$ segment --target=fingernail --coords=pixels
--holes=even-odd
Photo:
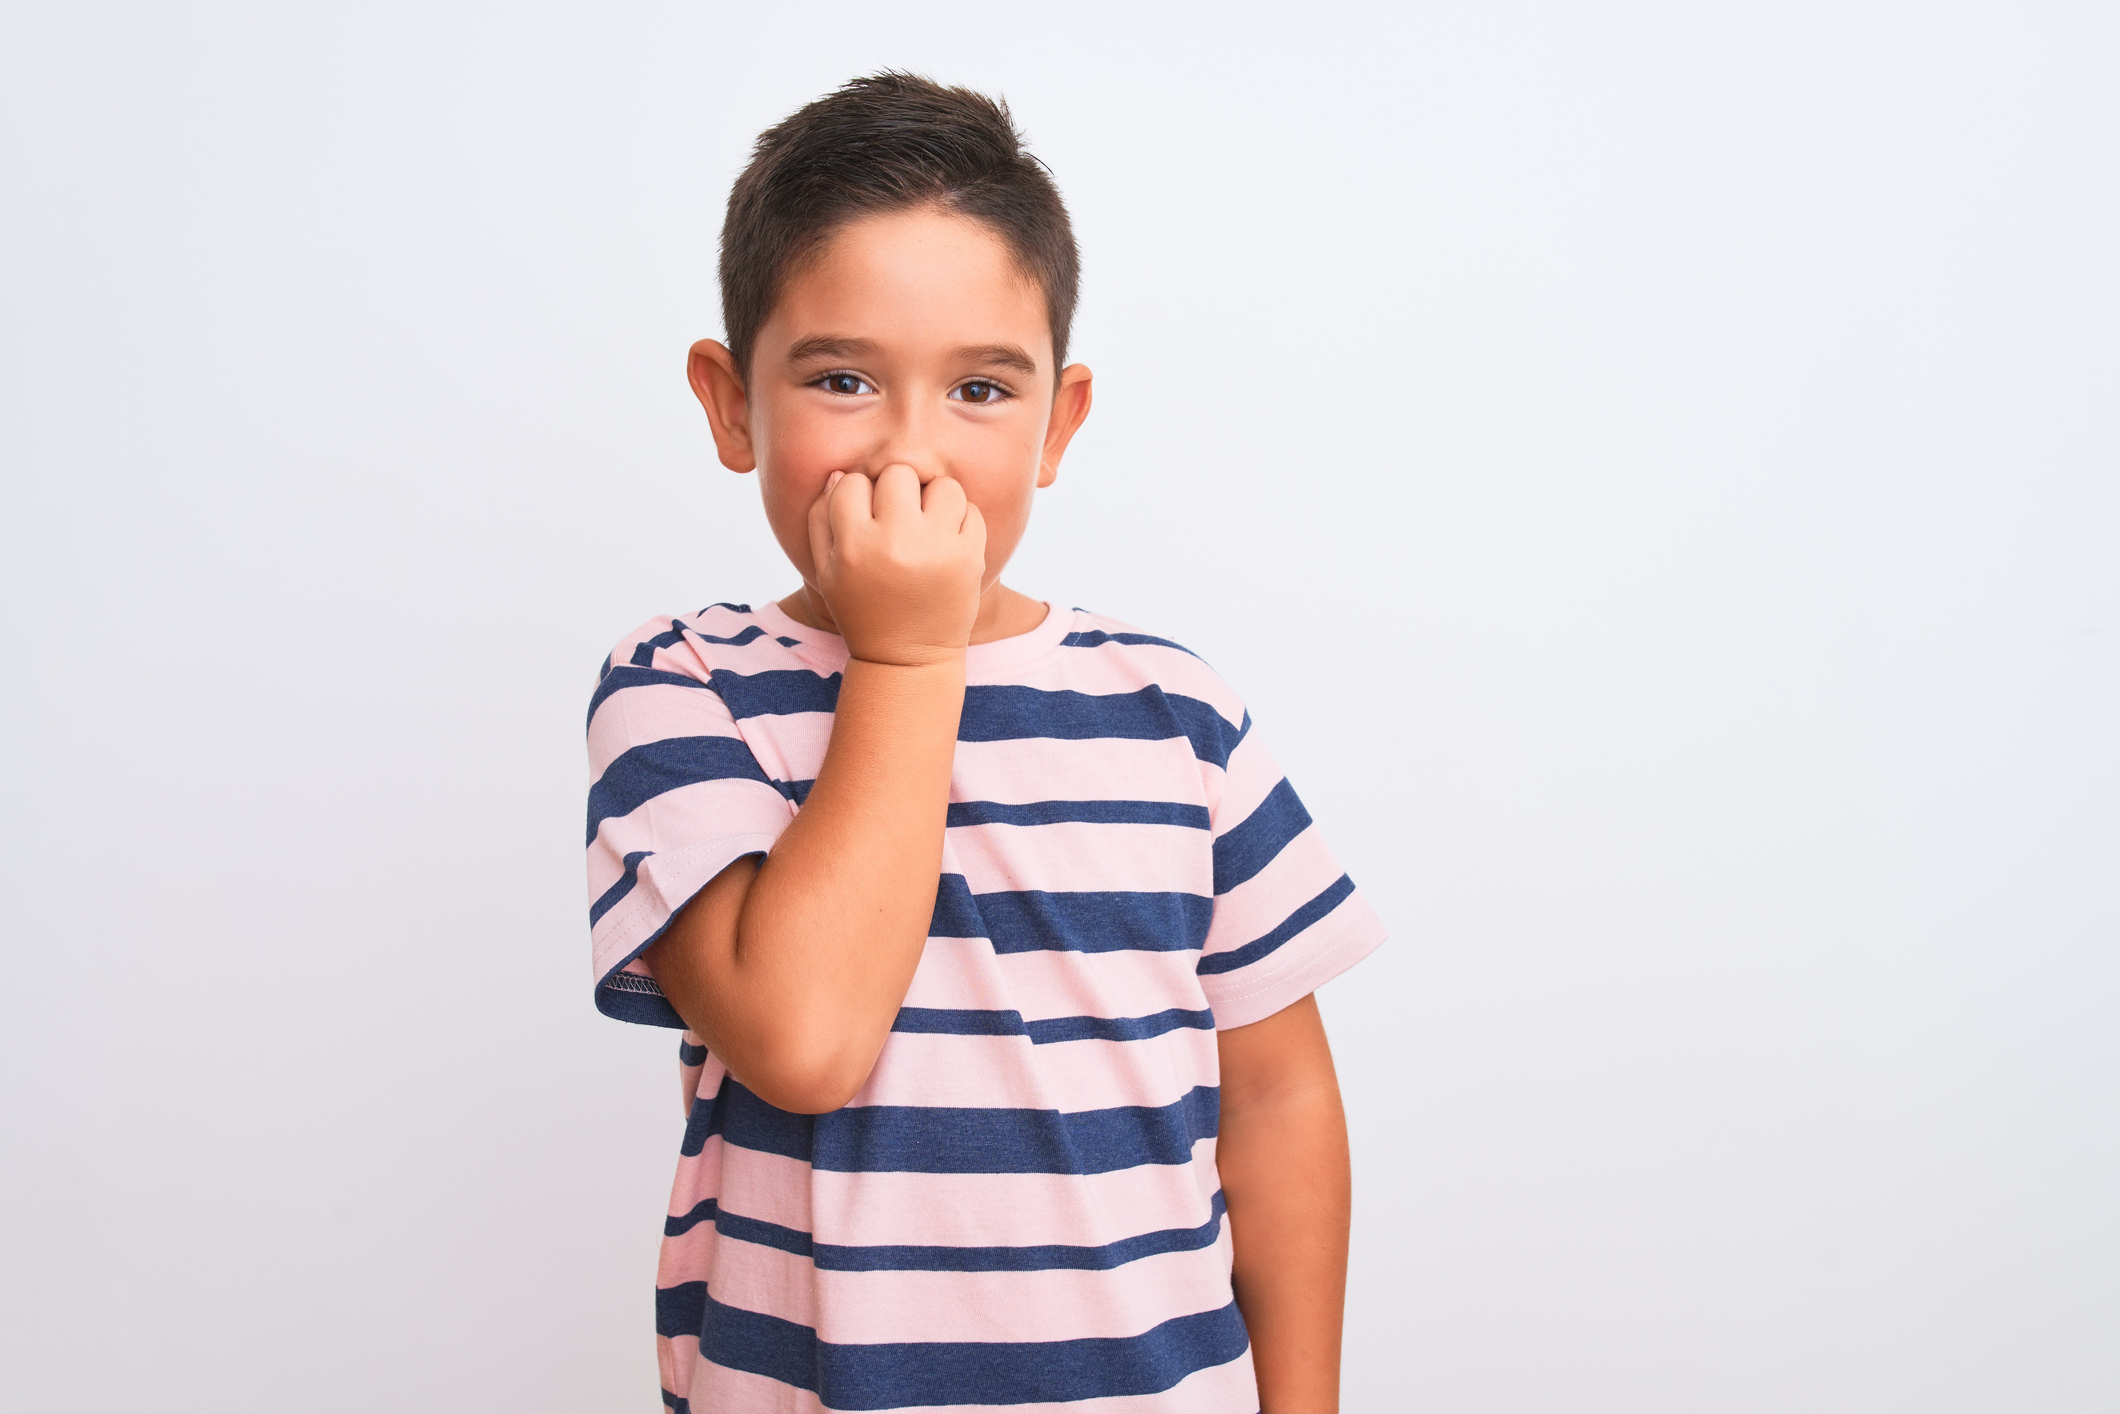
[[[845,474],[843,471],[833,471],[828,479],[826,489],[828,492],[832,489],[844,478]]]

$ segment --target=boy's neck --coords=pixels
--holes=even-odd
[[[1046,618],[1050,607],[997,581],[982,593],[980,609],[969,640],[973,646],[1018,636],[1035,630]],[[797,622],[811,628],[836,634],[839,630],[822,595],[806,583],[778,602],[779,609]]]

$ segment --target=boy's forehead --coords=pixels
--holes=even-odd
[[[919,349],[952,352],[991,346],[1013,346],[1040,352],[1049,350],[1049,331],[1042,289],[1023,272],[1006,243],[984,226],[968,219],[926,210],[867,217],[839,231],[818,255],[791,273],[761,334],[777,356],[786,357],[832,345],[859,342],[878,352]]]

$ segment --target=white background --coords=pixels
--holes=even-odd
[[[1349,1410],[2072,1414],[2120,1406],[2120,30],[2110,5],[1288,7],[742,5],[10,4],[1,31],[0,375],[6,709],[0,1404],[11,1410],[654,1410],[651,1268],[679,1128],[673,1038],[592,1011],[581,856],[582,710],[602,652],[646,616],[790,588],[746,481],[720,470],[680,370],[690,339],[720,332],[712,260],[725,190],[757,130],[853,74],[895,64],[1005,94],[1072,203],[1087,262],[1077,353],[1098,372],[1098,407],[1039,512],[1013,580],[1188,642],[1234,682],[1395,940],[1323,995],[1353,1113],[1360,1196],[1348,1352]]]

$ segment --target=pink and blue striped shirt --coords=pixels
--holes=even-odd
[[[1244,1326],[1231,1294],[1231,1244],[1215,1162],[1219,1080],[1216,1032],[1266,1018],[1357,962],[1382,941],[1382,925],[1335,861],[1232,692],[1188,650],[1100,616],[1055,607],[1031,634],[973,647],[952,777],[941,880],[924,955],[873,1073],[847,1107],[815,1118],[775,1110],[746,1089],[688,1032],[680,1045],[689,1113],[658,1272],[656,1314],[665,1404],[683,1413],[1002,1408],[1087,1414],[1252,1414],[1259,1408]],[[720,605],[643,625],[607,660],[589,711],[588,874],[597,1006],[621,1020],[682,1027],[639,956],[679,908],[734,859],[769,851],[802,802],[824,756],[845,650],[842,640],[797,624],[774,606]]]

